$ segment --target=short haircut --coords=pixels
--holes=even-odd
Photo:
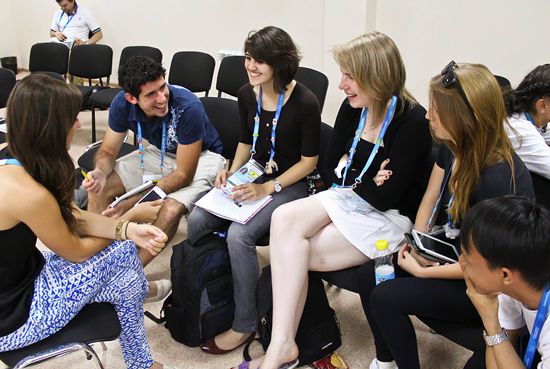
[[[141,86],[149,82],[157,81],[160,78],[165,76],[166,71],[161,64],[149,58],[142,56],[134,56],[127,61],[119,70],[118,75],[118,81],[123,90],[138,99],[141,91]]]
[[[491,269],[505,267],[519,272],[528,284],[536,289],[541,290],[550,282],[550,210],[528,198],[516,196],[507,196],[482,201],[472,207],[462,223],[461,231],[462,248],[466,253],[474,246],[487,262]]]
[[[273,70],[274,87],[275,91],[285,91],[287,86],[293,79],[299,68],[300,56],[297,48],[289,34],[281,29],[273,26],[269,26],[257,31],[253,31],[249,33],[244,45],[244,51],[257,61],[268,64]]]

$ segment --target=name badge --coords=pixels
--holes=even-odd
[[[448,223],[444,225],[444,228],[446,237],[450,239],[454,239],[460,235],[460,229],[455,228],[449,223]]]
[[[145,183],[151,181],[158,181],[162,179],[163,178],[162,174],[144,174],[143,177],[143,183]]]

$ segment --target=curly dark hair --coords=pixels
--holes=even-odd
[[[274,26],[268,26],[258,31],[251,31],[245,41],[244,48],[244,52],[248,54],[257,61],[268,64],[273,70],[274,82],[274,87],[275,91],[286,91],[286,87],[293,79],[298,69],[301,57],[296,46],[288,33],[281,29]]]
[[[126,61],[128,62],[119,68],[118,75],[118,81],[123,90],[138,99],[141,91],[141,86],[149,82],[155,81],[162,77],[165,77],[166,71],[161,64],[149,58],[142,56],[135,56]]]
[[[509,91],[505,96],[505,102],[508,115],[515,113],[530,112],[534,107],[534,102],[545,96],[550,96],[550,64],[545,64],[537,67],[526,76],[516,89]]]
[[[35,180],[46,188],[55,198],[60,208],[62,217],[71,231],[75,231],[77,222],[73,213],[75,209],[72,199],[75,182],[74,164],[68,152],[67,143],[67,138],[74,125],[82,105],[82,93],[74,86],[41,74],[32,74],[16,84],[7,102],[7,113],[6,120],[8,125],[7,138],[9,150],[31,176]]]

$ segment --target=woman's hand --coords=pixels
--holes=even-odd
[[[116,206],[112,207],[108,206],[101,214],[102,215],[117,219],[119,218],[128,211],[139,201],[142,196],[141,193],[133,196],[118,203]]]
[[[232,172],[228,172],[228,171],[224,169],[220,171],[216,177],[215,182],[215,187],[218,188],[225,186],[226,186],[226,182],[227,178],[231,176],[234,173]]]
[[[135,242],[138,246],[147,250],[155,257],[165,246],[168,238],[164,232],[155,226],[146,224],[138,224],[130,221],[127,228],[126,233],[127,238]]]
[[[398,265],[404,270],[416,277],[421,277],[422,279],[425,269],[429,266],[425,266],[419,263],[419,261],[411,254],[409,245],[403,247],[399,250],[398,257]],[[437,263],[433,263],[430,265],[440,265]]]
[[[388,158],[382,162],[379,170],[373,180],[377,186],[380,186],[384,184],[386,180],[389,180],[390,176],[394,173],[390,170],[386,170],[385,168],[390,161],[390,159]]]
[[[244,184],[233,187],[233,193],[232,198],[240,202],[251,201],[257,200],[269,195],[273,192],[273,184],[269,181],[262,184],[256,184],[252,183]]]
[[[157,219],[158,213],[163,203],[163,199],[158,199],[158,200],[139,203],[126,212],[123,216],[123,218],[133,221],[141,223],[150,223]]]

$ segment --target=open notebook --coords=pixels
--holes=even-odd
[[[267,196],[261,199],[255,201],[240,203],[240,206],[230,199],[219,189],[214,188],[200,199],[195,205],[219,217],[243,224],[246,224],[249,220],[272,200],[272,196]]]

